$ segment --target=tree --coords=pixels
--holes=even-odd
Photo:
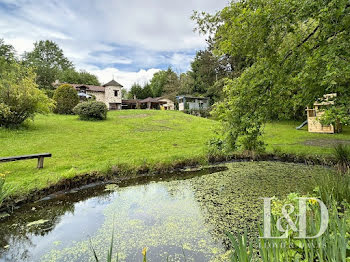
[[[63,83],[80,84],[84,84],[91,85],[100,86],[100,82],[99,82],[97,77],[94,75],[88,72],[83,70],[79,71],[79,72],[74,69],[69,69],[62,71],[59,75],[58,80]]]
[[[225,82],[225,100],[217,108],[216,112],[224,124],[231,146],[235,147],[238,140],[249,149],[253,149],[261,145],[260,137],[263,124],[269,119],[280,119],[301,118],[300,114],[306,105],[310,105],[318,98],[327,93],[337,93],[342,100],[346,102],[349,109],[350,58],[350,37],[348,33],[350,29],[350,5],[348,0],[317,0],[313,1],[301,0],[246,0],[231,3],[230,5],[214,15],[201,14],[195,13],[194,17],[198,23],[198,29],[202,32],[214,32],[213,39],[213,51],[217,56],[228,55],[232,57],[244,57],[249,58],[250,64],[238,78]]]
[[[3,39],[0,39],[0,57],[8,62],[14,60],[15,58],[15,50],[13,46],[11,45],[5,44]]]
[[[179,94],[180,90],[181,87],[179,78],[177,74],[169,68],[166,72],[166,80],[164,85],[163,88],[162,96],[166,97],[171,100],[175,101],[177,95]]]
[[[189,72],[183,73],[181,73],[179,78],[180,84],[179,94],[192,94],[193,87],[194,83],[194,80],[191,75],[189,70]]]
[[[64,84],[60,86],[55,90],[55,92],[53,98],[56,102],[56,107],[54,111],[55,113],[62,114],[71,114],[73,113],[73,109],[79,102],[79,98],[76,89],[72,86],[68,84]]]
[[[11,63],[16,61],[15,55],[15,51],[12,45],[9,45],[5,44],[3,39],[0,39],[0,74],[4,71],[10,69],[8,68]]]
[[[199,95],[203,95],[209,97],[212,104],[213,103],[218,102],[222,100],[224,78],[232,79],[240,76],[244,69],[250,65],[250,60],[239,55],[231,56],[227,54],[223,54],[219,56],[214,54],[212,50],[212,43],[210,43],[209,47],[203,51],[203,50],[197,52],[195,57],[191,65],[191,69],[188,73],[193,80],[188,94]]]
[[[169,98],[170,99],[175,99],[175,97],[179,92],[181,88],[181,87],[178,75],[170,68],[169,68],[165,71],[163,70],[156,73],[154,75],[151,81],[150,86],[151,89],[153,94],[153,97],[159,97],[164,96]]]
[[[56,43],[52,41],[47,40],[45,41],[39,41],[34,44],[34,50],[30,52],[26,52],[23,57],[25,64],[34,67],[37,75],[37,83],[39,86],[39,88],[46,89],[53,89],[52,83],[58,79],[60,73],[66,70],[73,69],[73,64],[64,56],[63,52]]]
[[[213,85],[217,79],[217,71],[216,69],[218,65],[218,60],[208,49],[203,51],[198,51],[194,60],[191,64],[191,70],[190,74],[194,81],[193,88],[191,94],[206,94],[209,87]]]
[[[150,86],[154,97],[158,97],[162,96],[163,92],[163,89],[166,82],[167,75],[167,71],[163,71],[163,70],[154,74],[152,80],[151,78]]]
[[[36,113],[49,113],[54,107],[54,101],[48,98],[37,86],[35,79],[36,76],[32,69],[25,67],[18,63],[14,62],[10,64],[10,70],[2,72],[0,80],[0,126],[8,127],[17,126],[21,124],[29,118],[33,118]]]
[[[121,90],[122,94],[122,98],[125,99],[129,98],[128,97],[128,93],[127,89],[123,88]]]
[[[130,99],[134,99],[136,97],[138,99],[139,99],[143,96],[142,91],[143,91],[141,85],[140,85],[136,83],[134,83],[131,88],[129,93],[128,94],[128,98]]]
[[[149,83],[147,83],[143,86],[141,94],[140,99],[144,99],[149,97],[153,97],[153,94]]]

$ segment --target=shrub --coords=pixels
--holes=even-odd
[[[57,88],[54,94],[53,98],[56,102],[57,103],[54,112],[60,114],[71,114],[73,113],[73,109],[79,102],[79,98],[76,89],[70,85],[66,84],[63,84]]]
[[[35,80],[36,76],[30,68],[27,68],[19,64],[14,63],[9,70],[7,70],[0,76],[0,126],[8,127],[17,126],[23,123],[27,118],[33,118],[36,113],[47,113],[51,111],[54,106],[54,101],[48,98],[37,86]]]
[[[183,112],[187,114],[193,115],[201,117],[206,118],[210,116],[210,113],[211,109],[207,108],[209,109],[184,109],[184,111]]]
[[[88,102],[83,102],[78,104],[73,110],[75,114],[79,115],[80,119],[85,120],[102,120],[106,119],[108,110],[106,105],[102,102],[90,101]]]
[[[231,254],[230,261],[235,262],[261,262],[284,261],[340,261],[344,262],[349,261],[348,246],[348,241],[349,223],[350,215],[348,211],[340,212],[334,202],[328,207],[329,217],[329,223],[326,232],[316,239],[299,239],[295,238],[275,239],[253,238],[249,243],[246,235],[236,237],[229,233],[227,235],[231,243],[233,250]],[[321,215],[319,211],[318,205],[309,202],[307,206],[308,215],[306,223],[308,235],[313,236],[317,234],[321,223]],[[272,226],[272,236],[280,236],[281,232],[278,231],[276,226]],[[276,223],[280,216],[276,216],[272,214],[271,219],[272,223]],[[258,252],[254,252],[253,246],[258,246]],[[259,231],[262,237],[262,230]],[[293,234],[291,230],[288,232]]]
[[[330,173],[324,176],[317,176],[316,180],[318,187],[317,185],[316,191],[319,195],[323,202],[328,204],[331,200],[337,202],[339,206],[344,199],[350,204],[350,173],[345,175],[341,175],[335,172],[334,173]]]
[[[344,173],[346,173],[350,168],[350,147],[342,144],[337,144],[334,148],[334,154],[337,165],[336,165],[339,172]]]
[[[8,196],[9,192],[9,191],[4,188],[5,182],[5,174],[0,173],[0,208],[5,198]]]

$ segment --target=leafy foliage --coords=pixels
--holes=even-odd
[[[134,99],[135,96],[137,99],[141,99],[142,96],[143,98],[143,89],[140,84],[134,83],[131,88],[129,92],[128,93],[128,98],[130,99]]]
[[[1,173],[0,174],[0,208],[2,204],[5,199],[8,195],[9,194],[9,190],[7,189],[5,189],[5,174]]]
[[[348,251],[348,236],[350,215],[348,211],[343,212],[339,211],[334,203],[328,207],[329,215],[329,221],[328,228],[323,235],[316,239],[298,239],[294,238],[280,239],[266,239],[262,238],[253,240],[255,244],[259,246],[259,257],[253,250],[252,245],[252,241],[249,242],[246,236],[235,237],[229,233],[228,236],[232,244],[233,250],[230,261],[235,262],[255,262],[260,261],[264,262],[287,261],[336,261],[347,262],[349,258]],[[321,215],[317,206],[312,203],[308,203],[307,229],[308,235],[316,235],[320,227],[321,221]],[[273,214],[272,221],[276,222],[279,217]],[[279,236],[276,228],[273,236]],[[297,206],[297,202],[292,205]]]
[[[69,69],[62,71],[59,76],[59,81],[63,83],[79,84],[83,84],[100,86],[100,83],[95,75],[92,74],[87,72],[88,71],[79,71],[79,72],[73,69]]]
[[[56,107],[54,111],[55,113],[62,114],[71,114],[73,113],[73,109],[79,102],[79,98],[76,89],[72,86],[68,84],[63,84],[57,88],[54,94],[53,98],[56,102]]]
[[[27,118],[33,118],[36,113],[48,113],[54,108],[54,101],[48,98],[44,93],[44,92],[38,89],[35,80],[36,75],[31,69],[25,67],[20,64],[14,62],[9,65],[10,69],[2,73],[2,77],[0,79],[0,126],[8,127],[17,126],[23,123]]]
[[[53,89],[52,83],[58,79],[60,73],[66,70],[73,69],[73,64],[64,56],[63,51],[56,43],[52,41],[47,40],[45,41],[39,41],[34,44],[34,50],[30,52],[26,52],[23,57],[25,64],[30,66],[34,68],[37,75],[37,83],[40,89]]]
[[[341,144],[337,144],[334,148],[334,155],[337,162],[337,167],[339,172],[340,171],[341,173],[345,173],[349,171],[350,171],[350,146],[345,145]]]
[[[261,146],[259,139],[263,125],[268,119],[279,119],[302,118],[305,106],[312,104],[317,98],[329,93],[337,93],[339,98],[349,107],[350,64],[348,58],[350,54],[350,37],[348,33],[350,28],[350,5],[347,0],[307,1],[291,0],[248,0],[246,1],[231,2],[229,6],[214,15],[202,14],[195,13],[194,18],[198,23],[198,29],[202,32],[213,33],[212,43],[215,55],[228,55],[232,57],[239,57],[248,58],[251,63],[236,80],[227,81],[224,88],[225,96],[225,101],[218,106],[217,113],[226,124],[226,131],[234,148],[238,139],[241,135],[244,139],[255,140],[252,148]]]
[[[75,114],[79,115],[80,119],[85,120],[102,120],[106,119],[108,110],[106,105],[102,102],[92,101],[88,101],[90,102],[83,102],[78,104],[73,110]]]

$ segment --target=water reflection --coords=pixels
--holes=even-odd
[[[264,162],[260,163],[240,163],[228,164],[229,170],[215,173],[211,170],[199,174],[193,173],[181,174],[181,180],[177,180],[178,175],[173,174],[167,182],[161,177],[152,182],[145,180],[144,184],[117,188],[115,191],[105,191],[105,186],[100,186],[61,196],[21,208],[7,220],[1,223],[0,234],[0,247],[8,246],[7,249],[0,249],[0,261],[93,261],[90,249],[90,241],[102,260],[106,255],[110,241],[113,224],[115,229],[115,249],[122,261],[142,261],[141,249],[148,246],[148,261],[174,261],[183,260],[184,253],[187,261],[208,261],[217,257],[225,252],[226,240],[223,231],[228,230],[234,233],[242,232],[247,227],[250,234],[255,234],[261,208],[259,197],[285,194],[289,192],[308,190],[310,185],[310,171],[299,165]],[[39,220],[48,221],[28,228],[27,223]]]

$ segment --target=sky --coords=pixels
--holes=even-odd
[[[6,44],[12,44],[19,55],[26,51],[31,51],[35,41],[48,39],[54,41],[63,49],[64,53],[74,64],[77,69],[85,70],[98,76],[100,82],[105,83],[113,78],[129,89],[134,82],[142,84],[150,80],[155,72],[166,69],[171,66],[175,72],[179,73],[187,71],[196,52],[206,46],[205,37],[193,31],[195,24],[190,18],[194,10],[213,13],[220,10],[228,4],[228,0],[86,0],[0,0],[0,38],[4,39]]]

